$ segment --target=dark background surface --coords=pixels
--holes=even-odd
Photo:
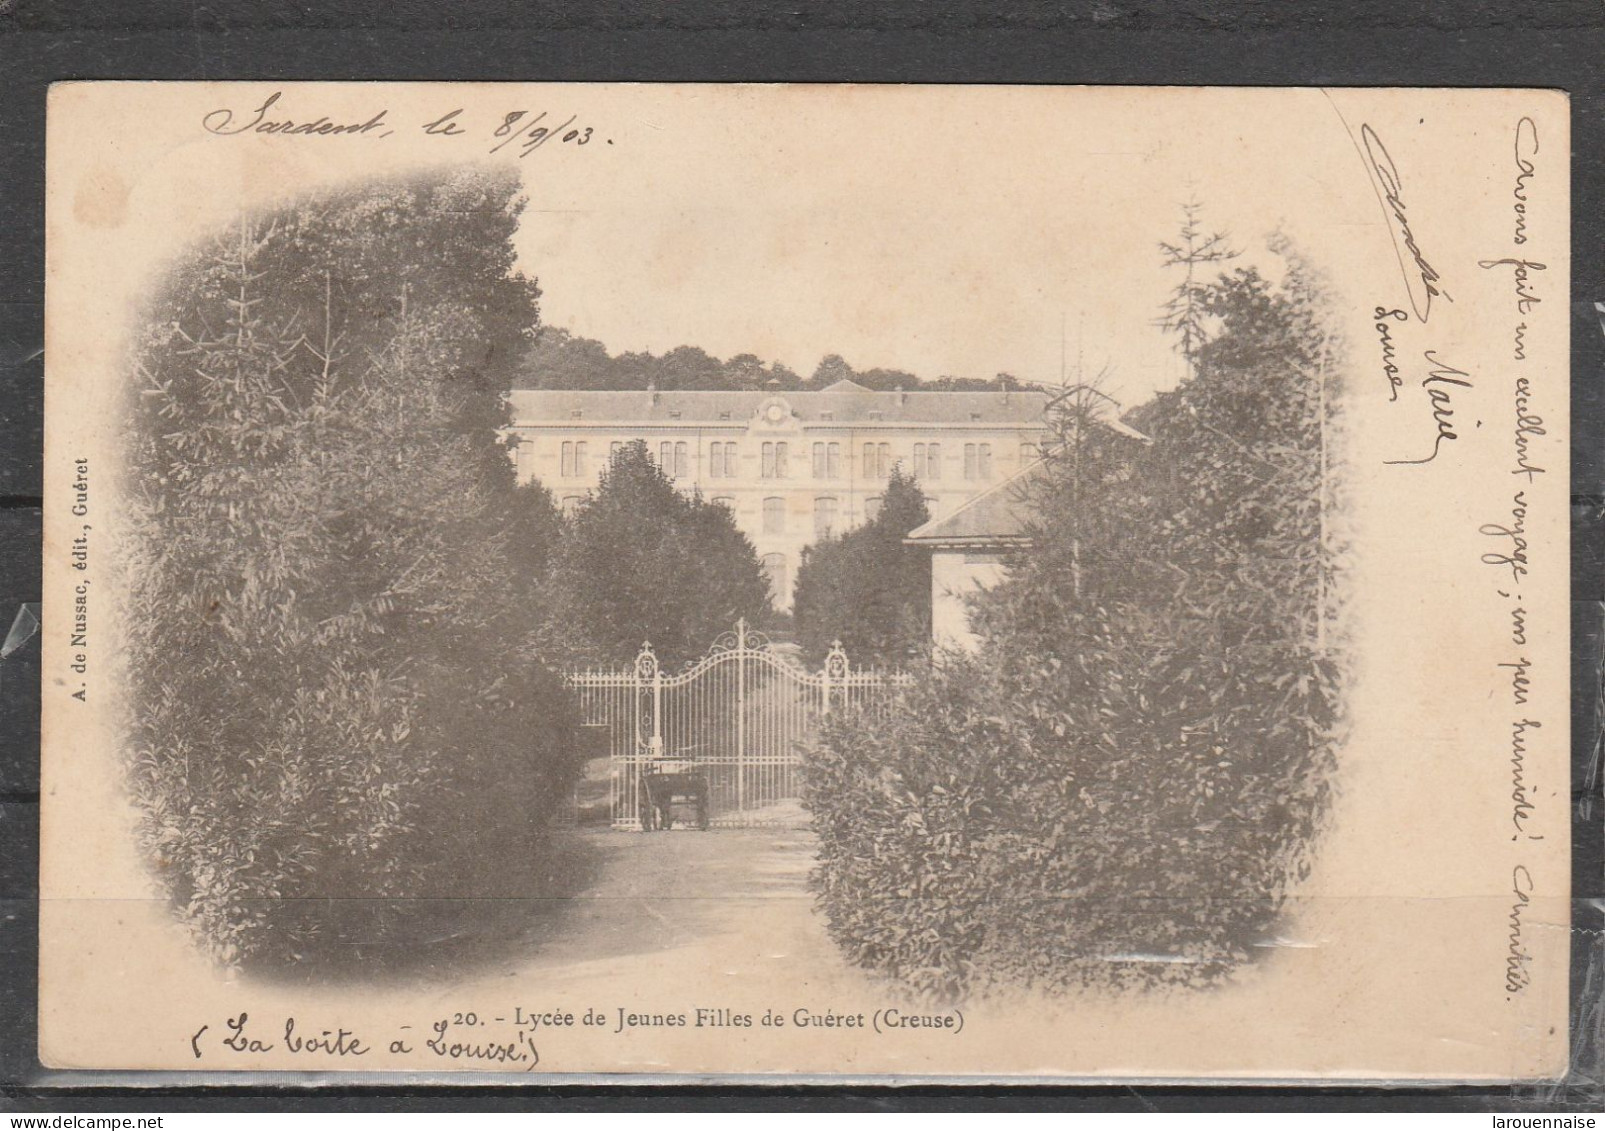
[[[1605,9],[1595,2],[1488,3],[1124,0],[1026,4],[681,2],[551,3],[286,2],[49,2],[0,0],[0,501],[0,639],[22,603],[39,600],[43,360],[45,95],[50,81],[93,78],[190,80],[825,81],[1123,84],[1543,86],[1571,93],[1573,134],[1573,353],[1574,1077],[1553,1087],[1409,1089],[1033,1088],[572,1087],[528,1085],[464,1088],[226,1086],[174,1091],[174,1077],[84,1075],[67,1087],[42,1087],[35,1055],[39,673],[37,636],[0,663],[0,1109],[40,1111],[397,1108],[416,1110],[1030,1110],[1599,1110],[1605,991],[1599,747],[1601,626],[1605,603],[1605,319],[1592,304],[1605,299],[1601,190],[1605,185]]]

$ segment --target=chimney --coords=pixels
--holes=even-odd
[[[901,384],[895,385],[895,391],[898,397],[898,405],[906,404],[907,394]]]
[[[650,395],[650,403],[655,406],[659,403],[659,395],[655,379],[649,379],[647,386],[647,390]]]

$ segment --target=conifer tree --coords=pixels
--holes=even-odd
[[[1201,222],[1202,205],[1194,198],[1182,205],[1183,223],[1177,242],[1160,241],[1159,247],[1164,267],[1181,267],[1184,275],[1165,303],[1158,325],[1176,336],[1175,346],[1192,371],[1199,351],[1207,337],[1205,322],[1209,300],[1209,281],[1201,268],[1236,258],[1239,253],[1230,247],[1229,238],[1224,232],[1204,233]]]
[[[701,654],[717,636],[743,618],[758,624],[770,615],[769,588],[754,550],[726,507],[680,491],[653,459],[644,441],[635,440],[613,453],[598,485],[569,519],[554,572],[554,623],[548,627],[549,638],[574,662],[627,664],[649,640],[661,662],[676,663]]]
[[[930,519],[927,503],[915,480],[897,466],[892,469],[879,512],[870,522],[836,537],[823,539],[806,549],[795,586],[794,614],[798,639],[810,661],[820,662],[838,639],[855,665],[905,667],[928,652],[930,635],[930,567],[928,550],[903,545],[904,536]]]

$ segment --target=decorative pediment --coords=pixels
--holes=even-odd
[[[785,397],[776,395],[765,398],[759,405],[754,415],[754,427],[765,431],[788,431],[797,429],[799,420],[791,405]]]

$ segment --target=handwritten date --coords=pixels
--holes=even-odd
[[[564,117],[547,110],[517,109],[481,120],[466,118],[464,108],[455,108],[416,125],[424,135],[437,138],[488,141],[487,152],[494,155],[508,149],[525,159],[548,145],[577,149],[598,141],[612,146],[612,139],[599,136],[596,127],[583,121],[577,112]],[[326,114],[293,114],[288,111],[282,90],[274,92],[255,108],[245,113],[225,106],[211,110],[201,120],[202,129],[211,134],[224,137],[248,134],[287,136],[302,138],[362,137],[381,138],[393,135],[395,117],[389,107],[381,108],[364,119],[360,116],[350,120],[335,119]]]

